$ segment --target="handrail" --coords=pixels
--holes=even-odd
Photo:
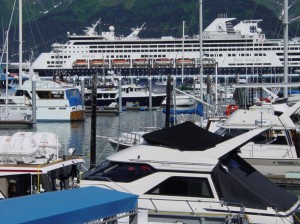
[[[196,101],[208,106],[213,108],[213,106],[197,98],[196,97],[189,94],[176,88],[175,89],[176,91],[183,94],[188,96],[196,100]]]
[[[191,211],[191,212],[194,216],[196,213],[193,209],[190,203],[192,202],[201,203],[212,203],[219,204],[226,207],[229,214],[232,215],[232,211],[230,210],[229,206],[236,206],[240,208],[239,212],[237,213],[244,215],[245,206],[243,204],[239,203],[235,203],[225,202],[222,200],[218,201],[200,200],[196,200],[191,199],[187,200],[171,199],[168,198],[168,199],[159,198],[147,197],[140,196],[139,199],[145,200],[149,200],[153,206],[156,213],[159,213],[159,209],[158,211],[156,204],[155,206],[155,201],[171,201],[176,202],[174,201],[181,202],[186,202]]]

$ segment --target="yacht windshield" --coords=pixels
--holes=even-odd
[[[83,179],[86,180],[99,180],[104,181],[125,182],[131,182],[151,174],[155,172],[155,170],[150,166],[146,164],[140,164],[122,163],[118,163],[106,161],[106,162],[98,166],[94,169],[83,174]]]

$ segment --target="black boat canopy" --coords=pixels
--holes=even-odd
[[[177,149],[183,151],[203,151],[210,148],[214,147],[219,143],[223,142],[223,137],[219,136],[204,129],[200,127],[189,121],[177,125],[176,126],[155,131],[143,135],[142,137],[150,144],[157,145],[161,145]]]
[[[296,203],[298,198],[276,185],[240,157],[234,152],[225,155],[215,167],[212,172],[212,176],[219,196],[221,198],[226,202],[232,202],[252,208],[265,209],[268,207],[272,207],[278,211],[286,211],[292,207]]]

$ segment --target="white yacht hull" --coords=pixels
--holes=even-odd
[[[263,174],[267,176],[280,176],[284,177],[288,172],[300,172],[300,160],[299,158],[295,159],[272,159],[264,158],[266,159],[258,158],[244,158],[246,161]]]

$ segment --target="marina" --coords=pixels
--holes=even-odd
[[[182,36],[140,37],[147,27],[146,23],[131,29],[130,35],[120,35],[117,26],[110,24],[106,30],[101,29],[102,19],[98,19],[80,33],[68,32],[64,43],[53,42],[50,51],[42,51],[28,62],[23,61],[22,0],[19,0],[19,62],[9,62],[9,26],[4,36],[0,72],[0,200],[0,214],[7,223],[57,223],[150,224],[281,224],[300,223],[300,104],[299,99],[300,41],[298,37],[288,39],[288,0],[284,1],[283,16],[283,39],[269,38],[260,27],[261,19],[241,19],[220,14],[203,29],[202,0],[199,0],[199,33],[186,35],[185,20],[182,24]],[[55,206],[56,201],[62,201],[61,206]]]

